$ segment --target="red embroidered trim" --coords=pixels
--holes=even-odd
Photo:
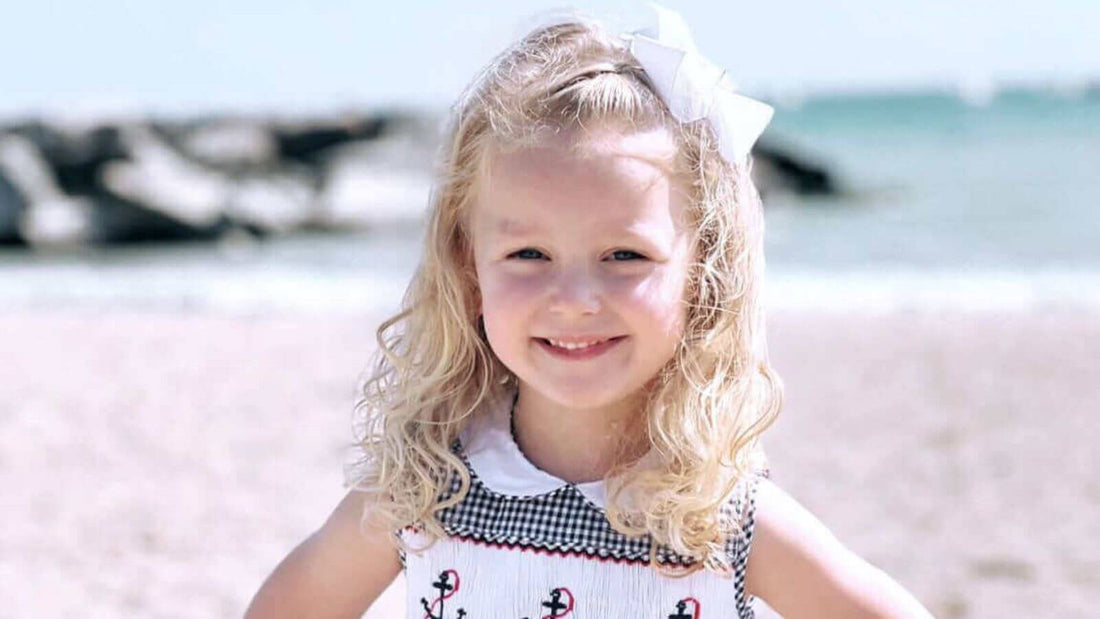
[[[474,535],[459,533],[449,533],[449,538],[471,543],[485,547],[513,550],[518,550],[548,556],[555,556],[564,558],[575,557],[598,561],[604,563],[635,565],[649,565],[649,559],[634,559],[622,557],[606,556],[588,553],[582,550],[571,550],[550,548],[517,542],[502,542],[485,540]],[[415,533],[420,533],[419,529],[414,526],[407,526],[404,530]],[[665,562],[660,564],[676,566],[687,567],[687,565],[680,563]]]
[[[636,565],[649,565],[649,559],[634,559],[609,556],[601,556],[597,554],[591,554],[578,550],[567,550],[548,548],[530,545],[519,542],[499,542],[484,540],[474,536],[459,534],[451,534],[451,538],[479,545],[485,547],[498,548],[510,550],[519,550],[523,552],[530,552],[547,556],[568,557],[577,557],[606,563]],[[682,564],[669,564],[673,566]]]

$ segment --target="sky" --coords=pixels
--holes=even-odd
[[[571,6],[608,19],[619,31],[645,26],[650,15],[645,3],[621,0],[579,1],[487,0],[448,2],[358,0],[309,2],[190,0],[186,2],[130,1],[25,1],[6,4],[0,32],[0,114],[122,109],[154,112],[235,111],[281,111],[393,105],[438,108],[448,105],[482,65],[551,11]],[[817,92],[877,91],[960,85],[981,88],[992,82],[1072,83],[1100,79],[1100,0],[770,0],[752,3],[729,0],[666,0],[663,4],[682,13],[693,30],[698,48],[714,62],[726,68],[744,93],[759,97],[796,97]]]

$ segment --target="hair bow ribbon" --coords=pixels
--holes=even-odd
[[[773,116],[775,109],[764,103],[737,93],[726,71],[715,65],[697,51],[688,25],[677,12],[652,3],[657,19],[656,25],[624,36],[630,43],[630,50],[649,76],[676,119],[685,124],[704,118],[710,121],[718,139],[720,153],[729,162],[742,162]]]

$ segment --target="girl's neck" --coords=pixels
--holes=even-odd
[[[640,449],[628,449],[623,453],[624,443],[637,436],[640,430],[639,415],[643,414],[643,400],[637,395],[602,407],[578,409],[569,408],[546,398],[530,387],[520,387],[513,415],[513,426],[515,439],[524,456],[539,469],[570,483],[585,483],[602,479],[612,467],[625,457],[631,459],[641,457]]]

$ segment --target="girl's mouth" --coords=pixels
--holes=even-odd
[[[593,358],[602,354],[613,348],[628,336],[616,336],[611,338],[587,340],[579,342],[573,341],[561,341],[551,338],[534,338],[541,348],[556,357],[568,360],[584,360]]]

